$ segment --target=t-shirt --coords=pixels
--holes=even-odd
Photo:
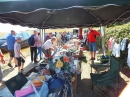
[[[88,42],[96,42],[96,34],[98,36],[102,35],[100,33],[95,30],[91,30],[88,34]]]
[[[53,45],[51,41],[51,39],[47,40],[43,45],[43,48],[46,50],[52,47]]]
[[[14,48],[14,54],[15,58],[19,58],[20,56],[19,52],[18,52],[21,48],[20,44],[16,42],[15,41]]]
[[[41,45],[41,38],[37,35],[35,35],[34,38],[35,40],[34,47],[40,47]]]
[[[14,36],[10,34],[6,39],[7,43],[8,50],[14,50],[15,37],[16,36]]]

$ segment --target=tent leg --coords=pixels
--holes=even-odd
[[[100,26],[100,30],[102,35],[102,45],[103,55],[107,54],[105,52],[105,37],[104,39],[105,34],[104,36],[105,32],[104,26]]]

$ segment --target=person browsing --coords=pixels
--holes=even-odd
[[[56,37],[51,37],[53,38],[49,39],[43,44],[42,49],[42,50],[45,55],[46,58],[47,56],[47,58],[51,57],[51,51],[57,51],[55,49],[54,42],[56,41]]]
[[[21,50],[20,41],[21,43],[21,36],[16,36],[15,39],[16,41],[14,45],[14,53],[16,60],[17,58],[18,66],[18,73],[23,73],[23,69],[25,61],[23,58],[25,58],[22,53]]]

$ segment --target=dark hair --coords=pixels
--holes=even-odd
[[[41,33],[38,33],[38,37],[40,34]]]

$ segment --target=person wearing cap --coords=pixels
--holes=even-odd
[[[53,35],[52,32],[51,32],[47,34],[44,39],[44,44],[49,38],[50,40]]]
[[[92,27],[88,27],[88,34],[87,35],[88,39],[89,49],[91,56],[90,60],[95,60],[96,52],[96,48],[97,46],[96,45],[96,40],[97,42],[96,37],[97,36],[101,36],[99,37],[103,36],[97,31],[92,29]]]
[[[4,85],[4,81],[2,80],[3,78],[3,74],[1,64],[0,67],[0,82],[3,86]],[[0,60],[4,65],[5,63],[5,62],[3,54],[1,50],[0,51]]]
[[[43,53],[44,53],[46,58],[50,58],[51,56],[51,49],[52,51],[56,51],[55,48],[54,44],[56,41],[56,37],[51,37],[53,38],[49,39],[43,44],[42,49]]]
[[[21,43],[21,36],[16,36],[15,39],[16,41],[14,45],[14,55],[17,60],[18,64],[18,73],[23,73],[23,69],[25,61],[24,58],[25,58],[22,53],[21,50],[20,41]]]
[[[14,58],[15,67],[17,67],[17,62],[15,58],[14,57],[14,50],[15,36],[15,31],[13,30],[11,30],[11,34],[6,38],[8,50],[10,55],[9,63],[8,64],[9,67],[13,67],[11,64],[11,62]]]

